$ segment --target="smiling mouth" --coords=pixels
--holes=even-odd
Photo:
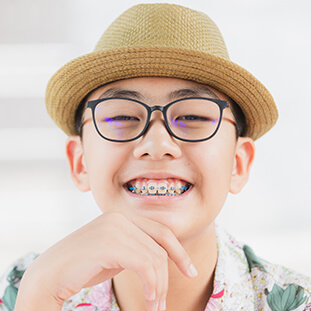
[[[123,185],[125,189],[132,194],[139,196],[151,196],[155,197],[172,196],[180,196],[182,195],[191,189],[193,185],[191,183],[184,181],[176,181],[172,179],[167,180],[169,181],[163,180],[150,180],[146,182],[137,182],[131,181]]]

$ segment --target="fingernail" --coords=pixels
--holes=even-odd
[[[156,304],[154,311],[158,311],[159,304],[159,300]]]
[[[196,269],[192,263],[189,268],[189,271],[190,275],[194,277],[198,275],[198,273]]]
[[[162,301],[161,310],[166,310],[166,299]]]
[[[151,300],[155,300],[156,296],[156,291],[154,290],[151,297],[150,296]]]

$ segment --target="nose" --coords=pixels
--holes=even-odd
[[[137,141],[137,144],[134,151],[134,155],[136,158],[147,157],[151,158],[153,160],[161,160],[165,157],[178,158],[180,157],[182,153],[179,144],[182,144],[178,140],[171,136],[166,127],[164,119],[161,111],[153,111],[147,130]]]

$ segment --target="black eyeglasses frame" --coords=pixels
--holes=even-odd
[[[223,114],[223,110],[230,107],[230,104],[226,101],[218,99],[202,97],[188,97],[175,100],[171,102],[164,106],[150,106],[138,100],[130,98],[122,97],[112,97],[108,98],[103,98],[95,100],[89,101],[87,102],[86,107],[92,109],[92,117],[93,123],[99,135],[103,138],[109,141],[116,142],[128,142],[136,140],[144,134],[148,128],[152,112],[156,110],[161,111],[164,119],[166,128],[171,135],[177,139],[182,141],[189,142],[199,142],[208,140],[215,136],[220,126],[222,119]],[[207,138],[196,140],[190,140],[178,137],[171,130],[168,122],[166,113],[169,107],[174,104],[181,101],[190,100],[194,99],[199,99],[208,100],[213,102],[217,104],[220,110],[220,118],[217,127],[212,135],[208,136]],[[98,104],[104,101],[110,100],[114,100],[114,99],[118,100],[119,99],[123,100],[127,100],[135,102],[145,107],[147,111],[147,116],[146,123],[143,129],[140,134],[135,137],[131,139],[125,140],[116,140],[108,138],[102,135],[99,130],[96,123],[95,118],[95,109]]]

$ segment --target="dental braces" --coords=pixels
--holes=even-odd
[[[161,194],[162,193],[151,194],[147,192],[145,193],[137,193],[136,189],[143,191],[147,189],[148,192],[148,188],[147,188],[144,186],[143,186],[140,188],[138,188],[134,186],[131,187],[128,187],[128,189],[134,193],[142,195],[153,196],[175,196],[179,195],[189,189],[189,187],[183,186],[180,187],[181,191],[181,193],[177,194],[173,193],[169,193]],[[170,190],[174,191],[176,188],[172,186],[169,189],[162,186],[158,189],[163,190]],[[150,190],[154,190],[155,188],[154,186],[150,186],[149,188]]]

